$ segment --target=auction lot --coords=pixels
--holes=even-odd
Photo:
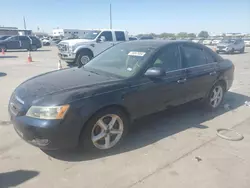
[[[45,188],[55,187],[112,188],[143,188],[189,187],[196,188],[250,188],[250,106],[245,105],[245,101],[250,101],[250,48],[246,48],[244,54],[221,55],[225,58],[232,60],[235,66],[235,78],[233,86],[225,96],[224,103],[217,112],[205,112],[198,103],[188,104],[157,114],[144,118],[134,123],[133,128],[123,144],[118,149],[100,154],[91,154],[74,151],[57,151],[45,153],[39,149],[28,144],[17,135],[9,121],[8,110],[8,100],[15,87],[27,79],[39,74],[57,69],[58,58],[56,46],[49,46],[32,53],[33,62],[27,63],[27,51],[16,51],[6,52],[5,55],[0,54],[0,181],[0,188],[4,187]],[[216,135],[217,128],[232,128],[243,135],[244,139],[240,141],[231,141],[222,139]],[[68,68],[64,62],[62,68]]]

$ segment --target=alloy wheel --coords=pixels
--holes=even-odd
[[[223,96],[223,88],[219,85],[215,87],[214,87],[211,94],[210,99],[210,105],[214,108],[218,107],[220,104],[222,100]]]
[[[90,58],[87,56],[82,56],[80,60],[82,65],[84,65],[90,61]]]
[[[120,140],[123,134],[124,130],[124,125],[122,120],[118,115],[114,114],[109,114],[100,118],[95,124],[92,129],[91,136],[92,143],[93,143],[96,148],[104,150],[107,149],[111,148],[117,144]]]

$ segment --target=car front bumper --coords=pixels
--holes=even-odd
[[[217,47],[216,50],[218,52],[225,52],[226,53],[231,52],[232,49],[227,47]]]
[[[59,58],[67,62],[74,62],[76,57],[76,54],[74,53],[67,53],[59,52],[58,54]]]
[[[73,148],[77,147],[82,127],[82,121],[77,115],[67,114],[65,119],[61,120],[50,120],[38,119],[25,116],[13,116],[10,111],[11,117],[11,121],[13,124],[15,130],[20,137],[27,142],[33,145],[42,149],[51,150],[64,149]]]

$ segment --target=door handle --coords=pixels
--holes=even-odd
[[[210,72],[209,75],[211,75],[211,76],[216,74],[218,72],[214,71],[212,72]]]
[[[178,83],[185,83],[186,81],[186,77],[185,79],[181,79],[176,82]]]

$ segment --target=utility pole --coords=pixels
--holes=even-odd
[[[110,29],[112,29],[112,11],[111,2],[110,5]]]
[[[26,31],[26,24],[25,17],[23,16],[24,28]]]

